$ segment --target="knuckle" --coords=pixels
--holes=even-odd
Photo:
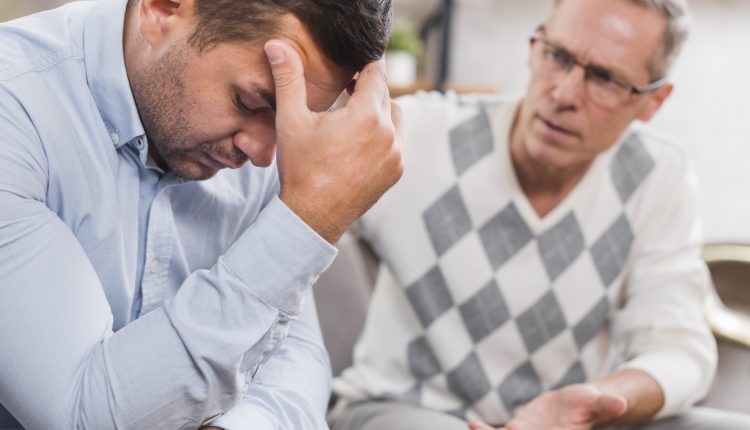
[[[392,114],[396,117],[400,118],[403,117],[403,111],[398,103],[394,101],[390,101],[391,105]]]
[[[402,128],[404,115],[402,110],[397,103],[391,102],[391,118],[393,123],[395,124],[398,129]]]
[[[400,179],[403,175],[405,171],[405,165],[404,167],[403,157],[398,157],[398,159],[395,171],[396,171],[396,180]]]
[[[382,134],[382,139],[390,145],[388,146],[393,146],[396,141],[396,135],[397,137],[395,130],[393,126],[385,125],[385,123],[381,129],[382,129],[381,136]]]
[[[376,76],[376,79],[380,81],[384,84],[388,83],[388,78],[385,69],[379,67],[377,68],[376,68],[374,72]],[[388,92],[387,86],[386,88],[385,86],[384,91]]]
[[[387,83],[387,76],[386,69],[384,64],[380,62],[374,62],[368,67],[364,70],[365,74],[371,75],[375,79],[380,80]]]
[[[381,124],[381,119],[379,114],[376,109],[362,109],[360,116],[360,121],[363,125],[365,127],[370,130],[379,128]]]
[[[400,178],[403,174],[405,169],[403,155],[400,149],[394,148],[391,152],[389,156],[389,164],[393,166],[392,168],[394,175],[396,179]]]

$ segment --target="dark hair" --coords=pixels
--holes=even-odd
[[[381,57],[388,43],[392,17],[391,0],[196,0],[195,5],[198,22],[190,43],[202,50],[223,42],[250,41],[277,36],[280,32],[278,17],[289,12],[297,17],[307,28],[315,42],[329,59],[345,70],[354,72],[360,70],[368,63]]]

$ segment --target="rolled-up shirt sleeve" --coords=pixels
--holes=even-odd
[[[43,148],[29,131],[34,127],[18,125],[29,120],[0,112],[0,236],[0,402],[28,429],[73,428],[110,429],[150,428],[193,429],[235,406],[260,365],[276,352],[292,323],[300,315],[303,299],[319,274],[326,269],[336,255],[336,249],[322,239],[275,197],[219,261],[209,270],[197,271],[187,278],[171,301],[113,334],[112,314],[100,280],[72,230],[45,204],[47,175]]]

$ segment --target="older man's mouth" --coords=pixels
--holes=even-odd
[[[561,133],[561,134],[573,137],[580,137],[579,133],[570,129],[564,127],[556,123],[546,119],[539,115],[536,117],[549,129],[554,132]]]

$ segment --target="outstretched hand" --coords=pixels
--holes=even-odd
[[[401,137],[401,111],[390,98],[385,77],[385,67],[382,60],[368,64],[360,73],[346,107],[332,112],[314,112],[308,109],[306,86],[301,58],[291,45],[279,40],[271,40],[264,46],[273,72],[276,91],[276,120],[278,165],[281,184],[280,199],[311,227],[330,243],[335,243],[352,222],[373,205],[385,191],[395,184],[402,174]]]
[[[594,425],[612,420],[624,414],[627,409],[627,402],[623,397],[604,393],[598,388],[590,384],[575,384],[553,391],[542,394],[518,410],[516,414],[501,430],[590,430]],[[469,422],[469,430],[496,430],[490,426],[477,422]]]

